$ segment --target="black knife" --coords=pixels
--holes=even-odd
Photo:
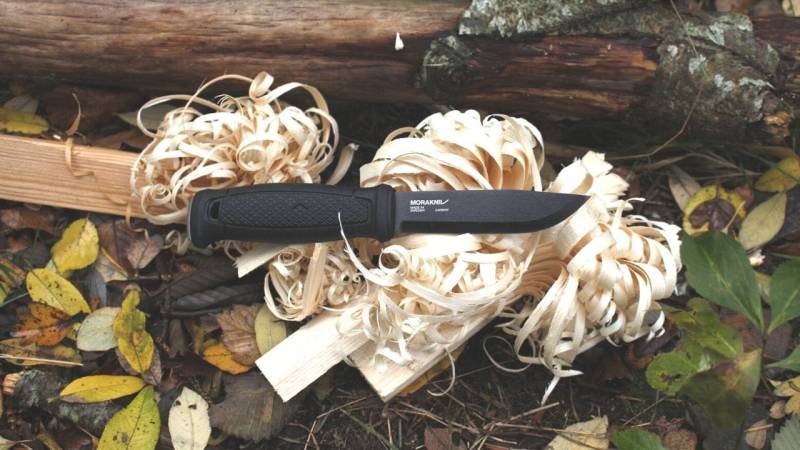
[[[396,192],[388,185],[360,188],[311,184],[286,184],[274,183],[219,190],[206,189],[197,193],[190,204],[187,226],[190,239],[195,246],[204,247],[219,240],[259,241],[281,243],[305,243],[341,240],[339,214],[346,237],[367,237],[385,241],[401,233],[520,233],[545,229],[564,220],[577,210],[589,197],[581,195],[515,190],[441,191]]]

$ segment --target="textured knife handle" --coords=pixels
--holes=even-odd
[[[299,243],[322,242],[341,239],[339,220],[339,213],[347,237],[369,237],[384,241],[392,237],[394,229],[394,190],[386,185],[369,188],[355,188],[310,184],[264,184],[223,190],[206,189],[197,193],[190,204],[188,227],[190,239],[196,246],[204,247],[218,240],[260,241],[282,243]]]

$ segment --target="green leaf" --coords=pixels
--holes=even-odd
[[[719,232],[714,231],[697,237],[692,237],[684,234],[682,238],[681,257],[687,268],[687,276],[689,283],[699,294],[715,303],[743,314],[761,330],[765,329],[759,293],[754,274],[744,250],[740,244],[731,237]]]
[[[797,372],[800,372],[800,347],[796,347],[790,355],[782,360],[769,364],[765,367],[774,368],[781,368]]]
[[[792,416],[776,434],[771,444],[772,450],[795,450],[800,448],[800,418],[797,416]]]
[[[659,354],[647,368],[646,379],[653,388],[674,396],[692,376],[710,369],[718,362],[738,356],[744,350],[741,338],[734,327],[722,323],[708,302],[699,298],[689,300],[690,311],[673,311],[668,314],[670,319],[684,334],[676,349],[672,352]]]
[[[770,286],[770,301],[772,317],[769,328],[769,332],[786,322],[800,316],[800,261],[795,260],[782,263],[774,272]]]
[[[638,428],[628,428],[615,434],[613,440],[614,445],[620,450],[666,450],[662,444],[660,439],[656,434],[642,430]]]
[[[743,346],[741,337],[735,328],[721,322],[717,313],[708,302],[700,298],[694,298],[687,302],[692,311],[678,311],[669,314],[669,318],[685,333],[684,339],[693,341],[702,348],[713,352],[724,358],[733,358],[743,352]]]
[[[160,429],[160,414],[155,398],[153,386],[147,386],[124,408],[113,415],[106,425],[99,442],[98,450],[154,450],[158,441]]]
[[[693,344],[681,349],[657,355],[647,368],[646,373],[647,382],[653,388],[671,395],[677,394],[684,385],[695,375],[711,368],[713,364],[711,356],[704,350]]]
[[[734,360],[727,360],[720,363],[711,370],[697,374],[685,383],[680,393],[686,396],[701,406],[705,412],[719,428],[732,430],[737,429],[741,425],[749,408],[759,381],[761,360],[761,349],[742,354]]]

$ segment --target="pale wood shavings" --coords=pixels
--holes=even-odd
[[[334,151],[338,144],[338,129],[335,120],[330,116],[327,103],[315,87],[295,82],[273,87],[274,78],[263,71],[254,78],[235,75],[224,75],[208,81],[193,95],[168,95],[150,100],[139,111],[138,123],[142,132],[154,139],[140,155],[131,173],[131,188],[147,218],[155,224],[167,224],[185,220],[189,201],[196,191],[208,188],[218,189],[262,183],[287,182],[321,183],[320,173],[334,161]],[[249,83],[249,95],[240,97],[220,96],[218,104],[204,99],[199,96],[211,86],[225,79]],[[141,120],[141,112],[150,107],[172,101],[185,101],[185,105],[168,112],[155,134],[146,129]],[[313,106],[302,110],[279,99],[291,90],[304,90],[311,98]],[[333,176],[326,182],[335,184],[344,174],[356,147],[346,147]]]

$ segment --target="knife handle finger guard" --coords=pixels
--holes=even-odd
[[[195,246],[204,247],[218,240],[306,243],[331,241],[341,239],[339,214],[345,234],[349,237],[369,237],[384,241],[389,240],[394,232],[395,191],[386,184],[368,188],[356,188],[311,184],[290,184],[274,183],[219,190],[207,189],[196,193],[190,204],[187,227],[190,239]]]

